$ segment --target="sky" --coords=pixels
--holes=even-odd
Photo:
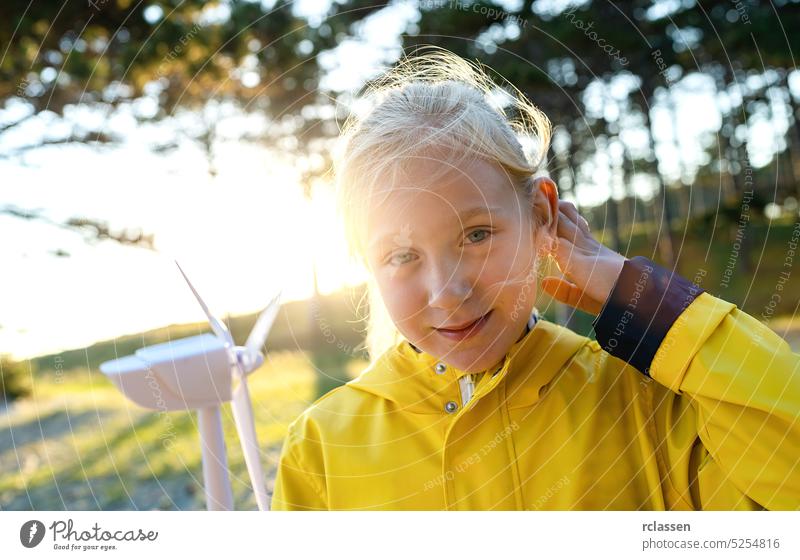
[[[0,216],[0,258],[4,264],[3,288],[0,292],[0,347],[4,353],[10,349],[17,358],[86,345],[99,340],[169,324],[203,320],[203,314],[175,266],[176,258],[211,308],[218,313],[250,313],[265,305],[280,288],[285,301],[310,297],[313,261],[321,266],[320,287],[324,294],[363,281],[355,267],[342,266],[346,259],[343,236],[326,193],[318,193],[312,204],[304,198],[292,171],[264,157],[263,151],[237,146],[220,155],[218,175],[211,180],[201,154],[186,153],[166,159],[134,148],[99,154],[80,148],[43,151],[29,158],[28,168],[0,162],[0,176],[14,178],[15,189],[4,188],[3,201],[24,209],[42,208],[54,220],[75,216],[98,217],[117,227],[138,227],[155,234],[157,251],[122,246],[110,240],[89,246],[79,234],[45,223]],[[50,253],[57,248],[67,251],[71,257],[56,257]]]
[[[205,156],[189,144],[166,157],[149,152],[146,145],[164,131],[137,127],[131,114],[121,113],[105,124],[112,130],[125,132],[126,140],[120,149],[98,151],[81,146],[40,149],[19,158],[0,159],[0,205],[40,210],[53,221],[79,216],[107,221],[114,228],[140,228],[155,235],[157,252],[122,246],[112,241],[88,245],[79,234],[45,223],[0,215],[0,256],[4,269],[0,299],[0,351],[18,359],[85,346],[94,342],[171,324],[205,320],[203,314],[173,262],[178,260],[210,307],[219,315],[256,312],[281,288],[284,301],[308,298],[312,292],[312,263],[316,261],[323,294],[365,281],[365,271],[347,259],[342,228],[335,215],[330,190],[319,190],[312,203],[303,197],[296,171],[275,152],[233,142],[221,145],[215,159],[218,175],[210,177]],[[344,42],[321,62],[329,70],[322,86],[337,90],[352,89],[380,71],[386,53],[397,47],[397,35],[414,15],[407,5],[399,5],[396,11],[377,15],[361,29],[361,38]],[[700,165],[701,139],[720,126],[708,79],[696,75],[687,77],[676,86],[680,147],[685,166]],[[0,138],[0,151],[60,132],[55,115],[44,114]],[[669,175],[678,173],[671,116],[658,104],[653,112],[658,150]],[[757,119],[747,132],[756,151],[750,156],[755,167],[767,164],[782,122]],[[594,183],[578,185],[580,204],[596,204],[608,197],[612,189],[604,158],[615,157],[611,149],[595,162]],[[604,111],[603,96],[621,95],[629,85],[623,76],[606,91],[588,91],[588,111]],[[16,119],[22,109],[12,105],[0,110],[0,122]],[[639,195],[651,193],[654,185],[643,176],[634,184]],[[300,2],[297,9],[311,11],[319,4]],[[88,113],[72,115],[84,122],[99,117]],[[795,71],[792,88],[800,95],[800,79]],[[68,259],[52,255],[57,248],[69,252]],[[632,128],[630,142],[644,144]],[[235,126],[258,126],[258,123],[238,122]]]

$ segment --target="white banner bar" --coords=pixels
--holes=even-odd
[[[593,558],[721,558],[800,559],[800,512],[344,512],[130,512],[33,512],[0,512],[0,554],[4,559],[90,557],[114,559],[171,558],[231,558],[231,553],[264,558],[426,559],[513,558],[572,557],[578,553]]]

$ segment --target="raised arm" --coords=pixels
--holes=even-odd
[[[674,481],[686,481],[686,498],[697,508],[723,503],[749,510],[754,504],[770,510],[800,510],[800,355],[793,353],[787,343],[766,326],[731,303],[715,297],[689,281],[643,257],[628,258],[594,325],[598,343],[609,353],[624,360],[678,396],[656,408],[657,429],[664,431],[667,475]]]

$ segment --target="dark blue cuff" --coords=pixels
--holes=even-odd
[[[596,338],[601,347],[610,354],[624,360],[649,377],[651,363],[662,341],[673,324],[683,312],[704,290],[671,270],[665,268],[644,257],[636,256],[626,261],[608,299],[600,313],[593,322]]]

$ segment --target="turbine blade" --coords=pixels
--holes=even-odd
[[[237,365],[233,368],[234,374],[238,379],[239,383],[233,392],[232,409],[239,439],[242,446],[246,464],[258,505],[259,511],[267,511],[269,507],[266,483],[260,460],[260,452],[256,435],[253,411],[246,379],[241,373]]]
[[[268,335],[272,327],[280,307],[281,289],[261,313],[249,335],[245,345],[249,352],[252,358],[251,363],[255,363],[255,357],[262,349]]]
[[[214,316],[212,315],[207,306],[179,264],[176,259],[175,262],[188,285],[192,291],[207,317],[214,333],[221,339],[229,343],[232,348],[235,345],[231,334],[225,325]]]

